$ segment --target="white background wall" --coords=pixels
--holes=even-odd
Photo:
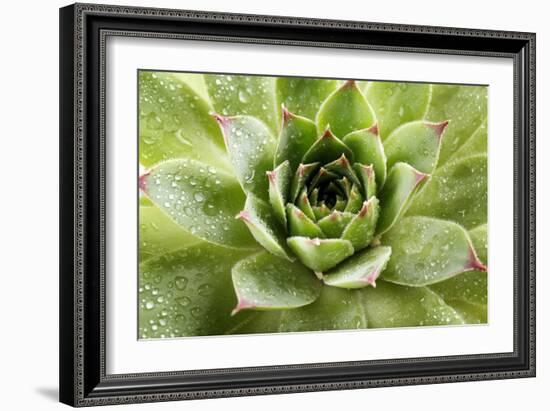
[[[0,408],[6,410],[47,410],[64,408],[57,401],[58,297],[58,7],[65,5],[64,1],[27,1],[2,3],[0,85],[0,282]],[[324,1],[279,0],[267,2],[248,0],[147,0],[112,1],[112,3],[149,6],[388,22],[529,31],[537,32],[538,158],[538,304],[538,378],[532,379],[498,381],[270,396],[127,406],[118,409],[171,409],[179,407],[191,410],[240,409],[280,410],[304,407],[322,410],[349,408],[358,409],[399,409],[446,410],[483,409],[514,410],[527,405],[531,409],[544,409],[550,382],[549,328],[548,321],[550,284],[547,276],[550,266],[544,258],[550,244],[544,236],[550,228],[548,215],[549,197],[546,178],[550,172],[550,165],[546,158],[550,145],[547,138],[550,130],[545,114],[550,112],[549,83],[544,74],[550,72],[550,29],[543,1],[530,0],[518,1],[400,1],[362,2],[350,0]]]

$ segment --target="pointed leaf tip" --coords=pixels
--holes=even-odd
[[[372,126],[365,130],[368,132],[378,137],[380,137],[379,133],[379,129],[378,122],[375,122]]]
[[[379,275],[379,271],[371,271],[368,275],[366,279],[366,282],[374,288],[376,288],[376,279],[378,276]]]
[[[250,222],[251,218],[250,214],[245,210],[241,210],[235,217],[235,219],[241,220],[243,221]]]
[[[241,311],[246,309],[250,309],[255,307],[254,304],[246,300],[242,299],[241,298],[235,307],[231,312],[231,316],[233,316],[237,314]]]
[[[344,167],[346,167],[350,165],[350,163],[345,154],[346,153],[342,153],[342,155],[338,158],[337,162]]]
[[[139,184],[139,189],[143,191],[143,192],[147,192],[147,177],[150,175],[151,171],[149,170],[140,175],[139,177],[139,181],[138,186]]]
[[[290,112],[284,104],[281,104],[281,109],[282,113],[283,123],[285,123],[289,121],[292,117],[294,117],[293,113]]]
[[[487,272],[487,266],[481,262],[474,250],[472,246],[470,249],[469,256],[469,260],[465,267],[465,268],[479,271],[483,272]]]
[[[269,182],[274,184],[275,183],[277,178],[277,174],[275,170],[271,171],[267,171],[266,174],[268,178]]]
[[[354,80],[347,80],[342,84],[341,89],[347,88],[356,87],[356,81]]]
[[[332,132],[330,126],[331,125],[327,123],[327,124],[320,138],[320,139],[331,138],[335,137],[335,136]]]
[[[417,170],[415,170],[415,177],[416,185],[417,185],[426,178],[430,176],[430,174],[421,172]]]
[[[211,115],[218,123],[222,128],[224,128],[228,126],[230,122],[230,117],[226,116],[223,116],[217,113],[213,112],[212,111]]]
[[[439,139],[441,139],[449,123],[449,120],[447,120],[437,123],[429,122],[425,122],[426,126],[433,129],[436,133]]]
[[[321,242],[319,238],[311,238],[313,239],[308,239],[308,243],[313,245],[316,246],[320,246]]]
[[[358,214],[359,217],[363,217],[368,213],[369,209],[369,201],[364,201],[360,210]]]

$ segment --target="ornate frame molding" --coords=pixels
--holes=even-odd
[[[314,19],[85,4],[78,4],[61,9],[61,136],[61,240],[60,361],[61,401],[76,406],[83,406],[314,391],[528,377],[535,376],[535,35],[531,33]],[[512,58],[514,62],[514,141],[515,253],[514,352],[479,355],[285,366],[244,368],[240,369],[111,375],[105,374],[105,272],[104,255],[105,229],[105,109],[105,50],[107,36],[147,37],[363,49]],[[291,383],[263,385],[228,383],[221,388],[208,383],[208,376],[223,374],[227,377],[261,372],[275,374],[282,371],[298,376],[300,371],[339,370],[362,366],[387,367],[378,374],[335,379],[311,378],[312,383]],[[461,364],[465,371],[448,374],[429,372],[425,375],[405,371],[408,365],[443,363]],[[328,30],[357,40],[360,34],[369,39],[349,42],[315,40],[310,33],[321,34]],[[226,34],[185,32],[185,23],[191,23],[202,32],[208,32],[213,27],[227,25]],[[270,28],[286,31],[285,38],[267,38],[261,34]],[[166,25],[166,32],[146,30],[153,22]],[[120,21],[118,30],[102,26],[105,21]],[[402,41],[405,45],[387,43],[390,36]],[[230,32],[242,26],[247,35]],[[89,99],[99,102],[99,110],[94,109]],[[192,379],[204,376],[201,385]],[[179,32],[169,31],[177,26],[184,28]],[[306,35],[295,34],[304,28]],[[98,229],[93,231],[93,223],[97,223]],[[421,46],[427,41],[431,46]]]

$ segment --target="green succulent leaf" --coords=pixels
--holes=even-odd
[[[453,277],[448,280],[430,286],[430,288],[441,296],[447,304],[451,306],[464,317],[468,323],[487,323],[487,272],[477,270],[473,270]],[[487,227],[485,224],[470,231],[469,234],[477,254],[481,262],[487,264]]]
[[[186,84],[198,95],[211,106],[210,98],[203,75],[198,73],[181,73],[171,73],[174,77]]]
[[[357,185],[361,184],[356,174],[351,165],[349,161],[343,153],[339,158],[329,163],[324,165],[324,167],[327,171],[332,172],[341,176],[342,177],[346,177],[350,181]]]
[[[476,269],[486,271],[485,267],[477,256],[467,232],[460,226],[453,222],[424,217],[408,217],[403,219],[383,237],[383,243],[392,247],[392,257],[383,275],[384,280],[404,285],[415,286],[423,286],[437,283],[458,275],[462,273]]]
[[[279,223],[275,214],[270,205],[252,194],[248,194],[246,200],[244,209],[237,215],[236,219],[243,221],[256,241],[268,251],[277,256],[292,261],[293,259],[287,251],[285,240],[286,234],[283,227]]]
[[[365,94],[367,99],[373,108],[380,125],[380,134],[383,140],[387,139],[391,132],[401,125],[412,121],[424,119],[432,94],[432,88],[431,84],[409,83],[383,82],[369,82],[365,90]]]
[[[309,119],[314,120],[317,112],[322,103],[337,87],[337,80],[314,79],[283,77],[279,77],[276,81],[276,88],[279,105],[283,104],[292,112]]]
[[[316,220],[315,215],[310,202],[309,199],[306,188],[304,188],[301,193],[296,203],[299,209],[308,217],[312,220]]]
[[[230,171],[230,165],[226,155],[222,136],[214,120],[210,115],[211,108],[207,102],[196,94],[190,87],[169,73],[158,73],[146,71],[139,71],[139,150],[140,164],[146,167],[150,167],[160,161],[182,157],[198,160]]]
[[[368,286],[376,287],[376,281],[385,267],[391,255],[392,249],[386,246],[380,246],[365,250],[352,256],[336,267],[328,272],[322,277],[325,284],[335,287],[352,289],[361,288]]]
[[[365,312],[360,296],[352,291],[335,287],[323,286],[319,298],[311,304],[294,310],[286,310],[277,321],[279,332],[294,332],[328,330],[337,330],[364,329],[368,326]]]
[[[426,287],[406,287],[384,281],[379,281],[376,288],[367,287],[359,291],[363,294],[363,300],[370,328],[380,328],[445,325],[458,324],[465,324],[464,320],[458,312],[446,304],[442,298]]]
[[[153,205],[151,206],[140,206],[139,211],[139,219],[140,223],[139,236],[139,258],[140,262],[181,248],[184,246],[190,246],[200,241],[200,239],[186,231],[179,225],[174,222],[168,215],[157,207]]]
[[[439,162],[439,166],[445,164],[449,158],[461,147],[487,118],[487,87],[475,86],[453,85],[447,85],[440,84],[432,86],[432,96],[425,120],[437,122],[445,119],[450,121],[442,144]]]
[[[402,162],[407,163],[423,173],[431,174],[434,170],[437,164],[442,139],[444,132],[447,127],[448,122],[444,121],[439,123],[434,123],[422,121],[415,121],[403,125],[394,130],[384,142],[387,158],[387,164],[390,168],[398,162]]]
[[[289,246],[302,263],[313,270],[317,273],[321,273],[335,266],[354,253],[352,244],[348,240],[334,239],[329,239],[309,238],[296,236],[287,238],[287,242]]]
[[[217,115],[215,117],[220,125],[236,176],[241,185],[246,192],[250,192],[263,199],[267,199],[268,193],[268,180],[265,175],[272,167],[272,161],[275,150],[275,140],[268,128],[262,122],[255,118],[250,116],[246,116],[224,117]]]
[[[297,169],[292,180],[290,192],[289,202],[295,202],[297,197],[300,193],[305,187],[306,182],[316,173],[319,168],[319,163],[313,163],[309,164],[300,164]]]
[[[244,309],[264,310],[277,309],[286,309],[300,307],[311,303],[316,300],[320,293],[321,284],[311,271],[299,263],[295,263],[283,260],[265,252],[261,252],[241,260],[233,267],[232,272],[233,283],[238,300],[233,315]]]
[[[477,255],[481,261],[485,264],[487,263],[487,247],[488,249],[487,240],[487,224],[483,224],[469,231],[469,234],[475,249]]]
[[[464,324],[465,320],[455,309],[446,304],[444,300],[427,287],[406,287],[379,280],[376,288],[370,287],[354,290],[328,286],[322,287],[321,294],[315,302],[306,306],[291,310],[282,310],[278,312],[264,312],[260,313],[250,321],[244,322],[242,327],[234,330],[236,334],[245,333],[285,332],[355,329],[403,327]]]
[[[356,251],[364,248],[371,244],[375,233],[380,212],[379,202],[376,197],[371,197],[368,201],[364,202],[360,211],[354,217],[344,230],[341,237],[342,239],[350,241]]]
[[[275,79],[270,77],[252,76],[224,75],[205,75],[204,77],[208,92],[215,111],[224,116],[232,116],[241,115],[252,116],[261,121],[266,125],[275,136],[280,126],[279,121],[278,106],[275,93]]]
[[[370,199],[372,196],[376,195],[377,191],[376,174],[372,165],[367,166],[360,163],[355,163],[354,168],[361,182],[363,193],[366,199]]]
[[[318,225],[326,236],[330,238],[340,238],[343,232],[346,227],[354,217],[354,214],[345,212],[338,211],[334,211],[327,216],[321,219],[317,223]]]
[[[355,81],[347,81],[335,91],[324,101],[319,110],[316,119],[318,130],[325,130],[329,125],[335,135],[342,138],[347,134],[356,130],[369,128],[375,123],[376,118],[373,110],[358,87]]]
[[[382,144],[378,130],[378,125],[375,125],[368,129],[359,130],[349,133],[343,138],[343,142],[353,151],[355,157],[355,161],[366,165],[371,164],[373,165],[376,176],[376,181],[377,185],[382,186],[385,182],[387,171],[387,160],[383,144]]]
[[[218,244],[233,247],[255,247],[255,241],[243,225],[234,219],[235,214],[240,211],[245,201],[245,197],[237,181],[223,170],[194,160],[180,159],[160,163],[140,177],[140,187],[155,204],[174,221],[192,234],[204,240]]]
[[[275,167],[287,160],[290,164],[292,171],[296,170],[305,154],[317,139],[317,129],[314,123],[310,119],[293,114],[283,107],[282,112],[283,122],[274,161]]]
[[[334,287],[323,286],[318,300],[308,305],[294,309],[288,310],[254,312],[254,317],[242,322],[240,326],[236,327],[232,330],[233,334],[288,332],[359,329],[367,328],[367,320],[365,311],[361,301],[361,295],[353,291]]]
[[[319,226],[303,212],[299,208],[294,205],[289,203],[286,207],[288,217],[288,222],[289,232],[291,236],[316,237],[324,238],[325,236],[323,232]]]
[[[317,162],[321,164],[326,164],[341,157],[343,155],[344,155],[353,162],[354,157],[352,151],[337,137],[333,134],[330,128],[327,128],[321,136],[309,149],[304,156],[302,163],[313,163]]]
[[[447,162],[453,162],[458,159],[472,156],[478,154],[487,154],[488,135],[487,126],[487,121],[484,121],[479,127],[471,136],[456,152],[449,156]]]
[[[288,161],[284,161],[276,168],[272,171],[267,173],[269,184],[269,200],[274,212],[282,226],[286,228],[286,221],[285,204],[287,203],[290,189],[291,177],[292,179],[290,166]]]
[[[407,211],[407,215],[423,215],[456,221],[468,230],[487,222],[487,157],[484,153],[474,156],[463,158],[446,164],[435,172],[422,189],[418,192]]]
[[[362,206],[364,198],[361,193],[358,185],[354,185],[351,189],[349,195],[347,203],[344,211],[355,214],[355,213],[359,212]]]
[[[336,197],[336,202],[333,208],[333,210],[341,211],[343,212],[347,202],[346,200],[339,196]]]
[[[146,261],[140,265],[139,276],[139,338],[150,338],[175,337],[219,334],[231,329],[248,317],[248,313],[242,313],[232,318],[230,314],[237,301],[233,290],[230,267],[250,253],[240,250],[233,250],[228,254],[227,249],[203,242],[184,248]]]
[[[310,183],[310,190],[313,186],[315,188],[328,181],[334,180],[339,177],[338,176],[337,174],[329,171],[323,167],[321,167],[317,173],[312,179]]]
[[[331,213],[331,211],[322,201],[318,206],[314,206],[312,207],[317,221],[327,216]]]
[[[411,166],[405,163],[397,163],[391,168],[386,182],[380,193],[380,216],[377,229],[377,234],[383,234],[391,228],[402,214],[409,198],[419,183],[425,179],[427,175],[418,171]]]

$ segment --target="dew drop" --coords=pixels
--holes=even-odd
[[[241,90],[239,93],[238,97],[240,102],[245,104],[249,102],[250,100],[250,96],[247,91]]]
[[[191,302],[191,300],[187,297],[183,296],[185,297],[182,297],[176,298],[176,302],[180,305],[185,307],[189,305]]]
[[[209,284],[202,284],[198,289],[198,294],[201,296],[207,296],[211,294],[212,292],[212,286]]]
[[[188,282],[188,280],[186,277],[182,276],[179,276],[175,278],[175,285],[178,290],[185,290],[187,286]]]

